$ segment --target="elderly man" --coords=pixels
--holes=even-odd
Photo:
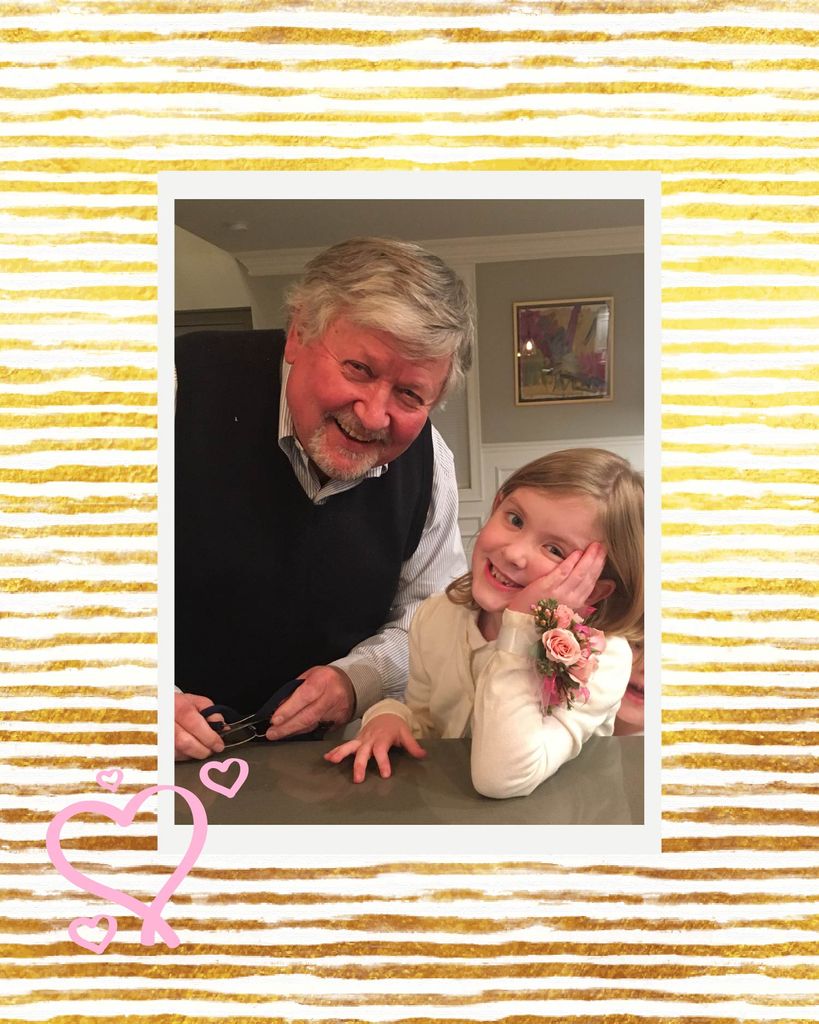
[[[417,604],[466,569],[457,524],[457,491],[452,454],[428,419],[430,411],[462,380],[472,361],[473,330],[463,282],[441,260],[411,243],[363,237],[336,245],[312,260],[288,298],[289,330],[186,335],[177,342],[175,645],[176,656],[175,745],[177,759],[205,758],[224,749],[223,741],[199,713],[210,704],[225,704],[248,714],[262,707],[284,682],[298,677],[305,682],[274,711],[265,735],[272,740],[312,731],[319,723],[343,725],[385,696],[401,696],[407,681],[406,632]]]

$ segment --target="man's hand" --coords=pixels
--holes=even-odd
[[[515,611],[530,612],[532,606],[540,600],[552,598],[576,611],[583,617],[588,613],[588,602],[596,587],[605,563],[606,553],[602,544],[593,541],[583,552],[574,551],[544,576],[539,578],[519,592],[507,607]]]
[[[266,734],[267,740],[277,740],[288,736],[312,731],[321,722],[339,726],[348,723],[352,719],[355,708],[355,696],[352,684],[346,673],[334,666],[316,666],[299,675],[304,681],[294,693],[275,711]]]
[[[211,699],[202,695],[187,693],[175,693],[175,760],[204,759],[224,751],[224,744],[218,733],[211,728],[201,714],[201,710],[213,704]],[[214,715],[213,720],[221,720],[221,715]]]
[[[336,764],[351,754],[355,754],[353,765],[353,783],[361,783],[364,779],[368,762],[371,757],[375,759],[382,777],[387,779],[391,774],[391,766],[388,754],[390,747],[402,747],[413,757],[420,759],[426,756],[426,752],[412,735],[411,731],[405,720],[399,715],[385,713],[374,717],[362,728],[357,737],[338,746],[324,755],[324,759]]]

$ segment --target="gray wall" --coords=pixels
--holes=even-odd
[[[243,267],[232,256],[210,243],[176,226],[175,231],[175,310],[194,310],[224,308],[245,308],[250,305],[249,278]]]
[[[262,277],[247,277],[253,313],[254,328],[259,329],[278,328],[287,329],[287,318],[284,306],[284,294],[287,288],[298,280],[298,276],[271,275]]]
[[[476,266],[482,442],[491,443],[636,435],[643,434],[643,255],[619,255],[483,264]],[[593,401],[570,404],[520,407],[515,405],[512,303],[518,301],[614,296],[614,398],[610,401]]]

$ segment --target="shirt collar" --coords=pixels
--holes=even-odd
[[[290,371],[290,364],[282,357],[279,411],[278,438],[281,447],[281,441],[286,438],[293,438],[298,443],[295,433],[293,421],[286,398],[286,385]]]

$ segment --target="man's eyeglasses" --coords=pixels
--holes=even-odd
[[[226,748],[235,747],[256,740],[264,740],[274,711],[305,681],[299,678],[290,681],[279,687],[267,701],[255,712],[245,715],[230,706],[217,704],[204,708],[200,713],[208,722],[212,729],[220,735]],[[285,739],[321,739],[330,726],[326,723],[321,723],[311,733],[294,735]],[[210,721],[209,716],[220,713],[224,721]]]
[[[217,704],[204,709],[201,713],[207,720],[209,715],[222,714],[224,721],[212,721],[208,719],[208,725],[221,736],[226,748],[238,746],[257,739],[263,739],[270,724],[270,715],[262,715],[259,711],[244,717],[234,709],[226,705]]]

